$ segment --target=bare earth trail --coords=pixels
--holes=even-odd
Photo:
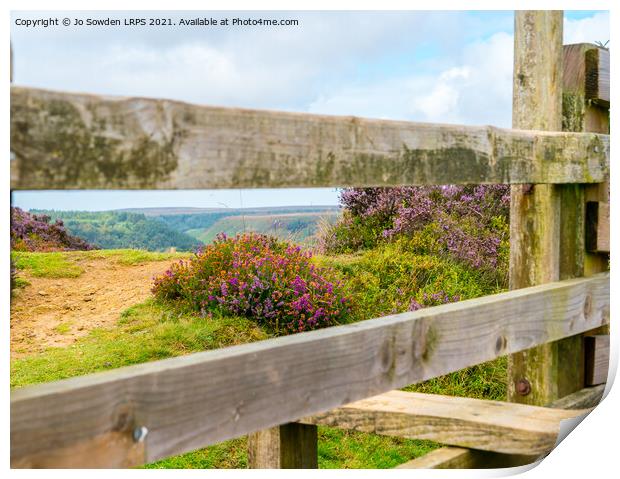
[[[77,339],[95,328],[112,326],[119,318],[122,311],[135,304],[144,301],[149,297],[153,276],[162,273],[175,261],[171,260],[150,262],[137,265],[124,265],[99,259],[80,261],[80,266],[86,271],[76,278],[39,278],[30,276],[27,271],[20,272],[20,276],[29,281],[30,285],[16,291],[11,301],[10,329],[11,333],[11,358],[18,358],[42,351],[50,347],[61,347],[70,345]]]

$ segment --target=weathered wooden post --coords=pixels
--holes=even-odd
[[[267,468],[274,469],[309,469],[318,468],[317,435],[317,426],[297,423],[290,423],[254,433],[248,436],[248,468],[263,469]]]
[[[590,274],[604,268],[599,260],[586,257],[585,242],[586,186],[582,185],[515,185],[511,191],[511,233],[510,288],[516,289],[552,281],[584,275],[586,263]],[[565,129],[584,131],[582,109],[571,106],[566,83],[562,77],[567,71],[562,44],[562,26],[563,16],[561,11],[516,11],[515,16],[515,51],[513,81],[513,128],[561,131]],[[543,345],[511,356],[509,361],[508,399],[516,402],[545,405],[584,387],[585,361],[583,336],[574,336],[563,340]]]
[[[561,187],[548,184],[530,185],[513,185],[511,189],[510,228],[511,241],[510,264],[510,289],[517,289],[558,280],[564,276],[579,275],[583,267],[583,254],[578,246],[581,240],[574,235],[582,213],[573,202],[579,195],[578,190],[564,196]],[[563,11],[515,11],[513,93],[513,128],[558,131],[562,130],[562,55]],[[564,340],[539,346],[511,356],[509,360],[508,381],[508,400],[532,404],[545,404],[581,388],[583,383],[583,357],[580,346],[575,350],[581,339],[569,338]],[[564,207],[574,215],[568,238],[561,233],[562,213]],[[569,248],[571,255],[562,254]]]

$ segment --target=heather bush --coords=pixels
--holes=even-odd
[[[349,318],[349,300],[342,292],[342,285],[328,268],[317,267],[312,261],[312,253],[296,246],[265,235],[250,233],[229,238],[222,234],[211,244],[205,247],[189,260],[176,263],[162,275],[154,279],[152,291],[156,297],[166,300],[177,300],[200,312],[202,316],[208,316],[215,311],[251,318],[279,334],[298,332],[329,326],[344,322]]]
[[[465,186],[448,185],[444,186],[377,188],[352,188],[343,190],[339,199],[344,213],[338,224],[323,227],[319,239],[319,251],[328,254],[349,253],[369,248],[404,237],[411,239],[409,245],[418,253],[446,256],[474,268],[485,270],[501,282],[505,282],[507,272],[509,237],[508,219],[510,198],[508,185],[487,185]]]
[[[26,212],[16,207],[11,207],[11,229],[10,233],[11,243],[11,249],[17,251],[55,251],[88,250],[94,249],[94,247],[81,238],[69,234],[66,230],[62,221],[58,219],[53,223],[50,223],[50,217],[46,215],[39,215]]]

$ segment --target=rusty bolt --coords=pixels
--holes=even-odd
[[[519,395],[524,396],[528,395],[531,391],[531,386],[530,382],[526,379],[520,379],[516,384],[516,391]]]

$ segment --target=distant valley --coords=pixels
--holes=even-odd
[[[191,251],[202,245],[212,242],[219,233],[223,232],[230,236],[240,233],[253,231],[272,235],[311,247],[321,224],[335,222],[339,214],[339,206],[328,205],[326,206],[298,206],[247,208],[135,208],[97,212],[42,210],[32,210],[33,213],[49,215],[53,220],[60,219],[71,234],[78,236],[103,249],[133,248],[154,251],[166,251],[173,248],[179,251]]]

